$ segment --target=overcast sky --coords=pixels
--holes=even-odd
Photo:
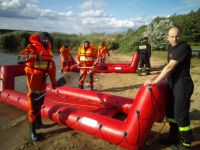
[[[129,28],[133,28],[135,29],[142,25],[150,23],[155,16],[166,17],[175,14],[184,14],[189,12],[198,10],[200,7],[200,0],[0,0],[0,29],[13,29],[28,30],[41,31],[70,33],[80,34],[78,33],[86,34],[94,32],[107,33],[124,32]]]

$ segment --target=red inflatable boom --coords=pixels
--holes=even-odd
[[[137,52],[133,54],[132,58],[130,63],[99,63],[97,64],[95,69],[94,72],[95,72],[99,73],[97,72],[110,73],[135,73],[137,69],[139,61],[139,54]],[[80,68],[77,68],[77,66],[75,61],[72,56],[71,59],[71,64],[72,64],[70,68],[70,70],[75,72],[79,72]],[[68,66],[67,65],[64,69],[64,70],[68,70]]]
[[[167,93],[167,84],[163,82],[156,86],[141,86],[134,100],[133,99],[102,93],[67,87],[61,87],[56,90],[47,93],[44,104],[41,111],[43,117],[49,118],[58,123],[64,124],[68,127],[87,133],[127,149],[135,150],[143,146],[154,122],[162,120],[165,114],[165,107],[168,94]],[[27,101],[26,94],[21,93],[14,90],[14,77],[23,74],[23,66],[17,65],[3,65],[1,68],[1,79],[0,83],[1,89],[0,100],[24,110],[27,110]],[[49,85],[47,89],[51,88]]]

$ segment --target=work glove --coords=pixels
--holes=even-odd
[[[66,66],[67,65],[67,61],[66,60],[63,62],[63,66]]]
[[[95,69],[95,65],[94,64],[91,68],[91,70],[94,70]]]
[[[57,87],[57,83],[53,84],[52,83],[52,88],[54,91]]]
[[[43,60],[42,59],[42,55],[38,54],[36,56],[36,60],[39,61]]]
[[[80,68],[81,66],[81,65],[78,61],[77,63],[77,68]]]
[[[17,58],[17,62],[18,64],[22,64],[26,63],[29,59],[33,58],[33,54],[30,54],[26,55],[18,55]]]
[[[27,60],[27,56],[23,55],[18,55],[17,58],[17,62],[18,64],[22,64],[26,62]]]

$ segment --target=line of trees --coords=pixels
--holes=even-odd
[[[115,41],[113,41],[112,36],[98,33],[94,33],[89,35],[79,35],[73,34],[55,33],[50,33],[52,45],[53,45],[53,51],[56,53],[58,53],[60,48],[65,42],[69,42],[70,44],[70,48],[75,52],[82,44],[85,40],[88,40],[96,46],[96,48],[103,42],[101,41],[106,41],[109,46],[109,49],[116,49],[119,47]],[[36,34],[40,32],[26,31],[22,31],[4,30],[0,30],[0,46],[2,50],[5,50],[11,52],[17,52],[23,49],[29,42],[29,38],[32,34]]]
[[[123,53],[132,53],[136,48],[139,42],[139,39],[144,36],[148,36],[150,40],[150,43],[155,50],[165,50],[167,43],[167,32],[169,28],[173,26],[177,26],[181,29],[184,40],[187,40],[190,44],[200,46],[200,8],[196,12],[192,11],[190,13],[182,15],[177,15],[175,14],[167,18],[163,18],[159,17],[155,18],[149,25],[144,25],[140,27],[136,30],[130,29],[123,33],[118,33],[107,35],[104,33],[93,33],[89,35],[84,35],[80,34],[78,35],[74,34],[54,33],[50,33],[52,38],[53,48],[54,52],[58,52],[59,48],[63,45],[64,42],[69,42],[71,48],[74,52],[82,45],[83,41],[88,40],[92,43],[97,47],[102,41],[106,41],[110,49],[118,49],[118,52]],[[0,32],[0,47],[4,49],[8,49],[12,51],[16,52],[24,48],[28,44],[28,40],[31,34],[39,32],[28,31],[6,30],[1,29]]]

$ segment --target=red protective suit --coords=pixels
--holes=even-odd
[[[77,61],[81,68],[80,71],[79,86],[82,90],[83,89],[83,85],[86,77],[88,74],[89,71],[90,83],[91,89],[93,90],[94,74],[92,70],[91,72],[91,68],[83,68],[86,67],[92,67],[94,64],[97,58],[97,54],[95,49],[93,45],[92,46],[91,44],[87,47],[86,48],[84,44],[83,47],[79,49],[76,59],[77,59]]]
[[[51,46],[50,42],[46,49],[44,48],[42,43],[39,40],[39,34],[36,34],[31,36],[29,40],[31,44],[27,45],[26,48],[19,53],[19,56],[26,58],[25,65],[26,65],[25,69],[27,80],[28,91],[27,95],[28,99],[28,118],[29,122],[35,122],[37,119],[37,117],[41,117],[40,113],[41,105],[43,104],[44,100],[44,96],[40,97],[40,96],[45,94],[44,93],[46,88],[46,79],[48,75],[49,75],[51,82],[53,86],[56,85],[55,72],[55,63],[52,58],[52,53]]]
[[[101,45],[98,49],[98,57],[100,58],[100,62],[103,63],[105,63],[107,53],[109,57],[109,54],[110,56],[108,49],[106,45]]]
[[[61,68],[61,72],[63,72],[64,67],[67,66],[68,66],[68,71],[70,71],[70,60],[71,62],[70,48],[68,47],[62,46],[60,49],[60,58]]]

